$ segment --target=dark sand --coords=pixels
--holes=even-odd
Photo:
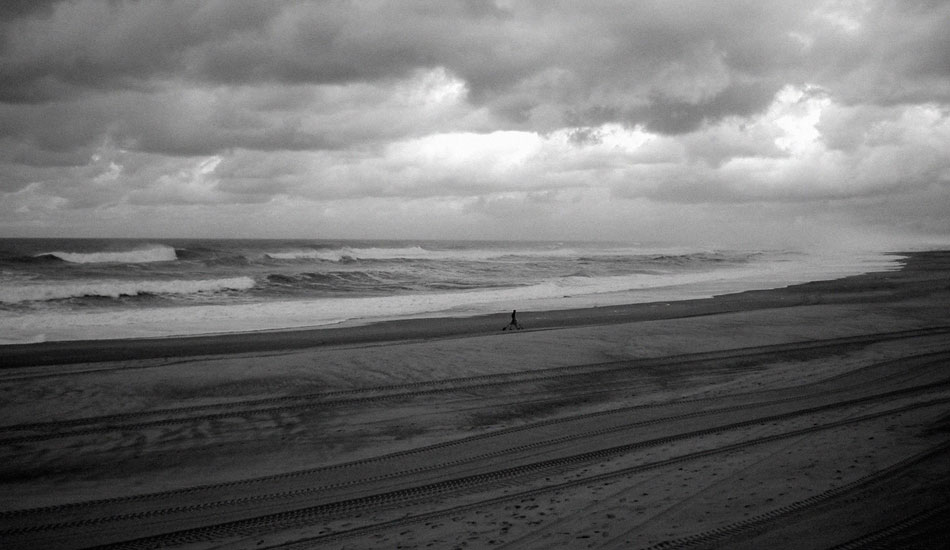
[[[187,338],[0,346],[0,548],[82,548],[107,544],[131,548],[947,548],[950,519],[950,252],[913,253],[902,270],[700,300],[548,312],[518,312],[525,331],[500,332],[509,315],[403,321],[356,327]]]

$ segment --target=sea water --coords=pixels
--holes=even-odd
[[[254,240],[0,239],[0,344],[63,340],[169,336],[321,326],[425,316],[455,316],[498,313],[503,321],[510,310],[533,311],[698,298],[897,268],[899,256],[862,252],[825,254],[784,250],[735,250],[608,243],[428,241]]]

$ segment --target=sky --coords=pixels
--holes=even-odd
[[[0,4],[0,237],[172,237],[598,240],[716,245],[832,245],[880,247],[950,242],[950,1],[914,0],[527,1],[274,1],[243,0],[93,1],[8,0]]]

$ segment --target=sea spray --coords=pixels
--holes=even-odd
[[[767,288],[896,267],[897,256],[852,253],[821,255],[805,251],[735,250],[594,243],[417,241],[239,240],[36,240],[4,239],[0,241],[0,332],[5,343],[63,339],[177,335],[326,325],[343,322],[360,323],[417,316],[468,315],[503,311],[553,309],[693,298],[757,288]]]
[[[72,263],[112,263],[129,264],[173,261],[177,259],[175,249],[169,246],[161,245],[156,245],[133,250],[123,251],[75,252],[58,251],[41,253],[36,256],[51,256]]]
[[[181,295],[217,292],[228,290],[248,290],[256,284],[251,277],[233,277],[235,278],[204,280],[142,280],[138,281],[118,280],[105,280],[90,282],[64,282],[54,283],[50,282],[7,284],[0,288],[0,302],[11,304],[33,301],[59,300],[71,298],[91,297],[114,298],[143,295]]]

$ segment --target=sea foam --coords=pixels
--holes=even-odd
[[[40,334],[50,340],[130,338],[297,328],[335,324],[343,322],[364,323],[387,319],[426,316],[453,316],[503,312],[515,305],[521,311],[600,306],[708,297],[720,294],[764,288],[772,288],[819,279],[851,275],[879,269],[896,269],[898,257],[870,255],[865,257],[839,258],[793,257],[777,263],[769,262],[702,273],[639,274],[613,277],[572,277],[548,280],[537,284],[513,288],[445,293],[433,292],[376,297],[332,298],[221,305],[204,305],[104,312],[29,312],[13,317],[0,316],[0,343],[29,342]]]
[[[174,248],[166,245],[155,245],[147,247],[125,251],[77,252],[48,252],[36,256],[52,256],[67,262],[83,264],[94,263],[124,263],[128,264],[175,261],[177,256]]]
[[[409,247],[349,247],[314,249],[307,248],[272,251],[265,254],[267,258],[278,260],[319,260],[333,262],[339,262],[349,260],[451,260],[474,261],[493,260],[501,258],[525,258],[538,257],[571,258],[585,255],[591,252],[574,248],[565,248],[555,247],[544,249],[516,248],[479,248],[455,249],[425,248],[421,246]],[[642,253],[638,248],[601,248],[595,253],[599,256],[621,256]]]
[[[688,299],[832,278],[897,267],[897,257],[874,253],[729,250],[586,243],[346,241],[295,241],[197,240],[140,242],[119,240],[6,241],[0,240],[0,339],[5,343],[19,342],[176,335],[317,326],[342,322],[357,323],[422,316],[454,316],[510,311],[534,311]],[[23,261],[39,255],[41,261]]]
[[[230,290],[246,290],[255,287],[255,281],[249,277],[230,278],[206,280],[142,280],[138,281],[104,280],[85,282],[76,281],[65,283],[31,283],[7,284],[0,288],[0,302],[11,304],[26,302],[43,301],[83,297],[101,297],[118,298],[122,296],[133,296],[145,294],[192,294]]]
[[[430,259],[443,257],[446,255],[433,251],[418,247],[394,248],[354,248],[346,247],[334,249],[304,249],[270,252],[265,255],[271,259],[286,260],[296,260],[311,259],[335,262],[346,260],[409,259]]]

